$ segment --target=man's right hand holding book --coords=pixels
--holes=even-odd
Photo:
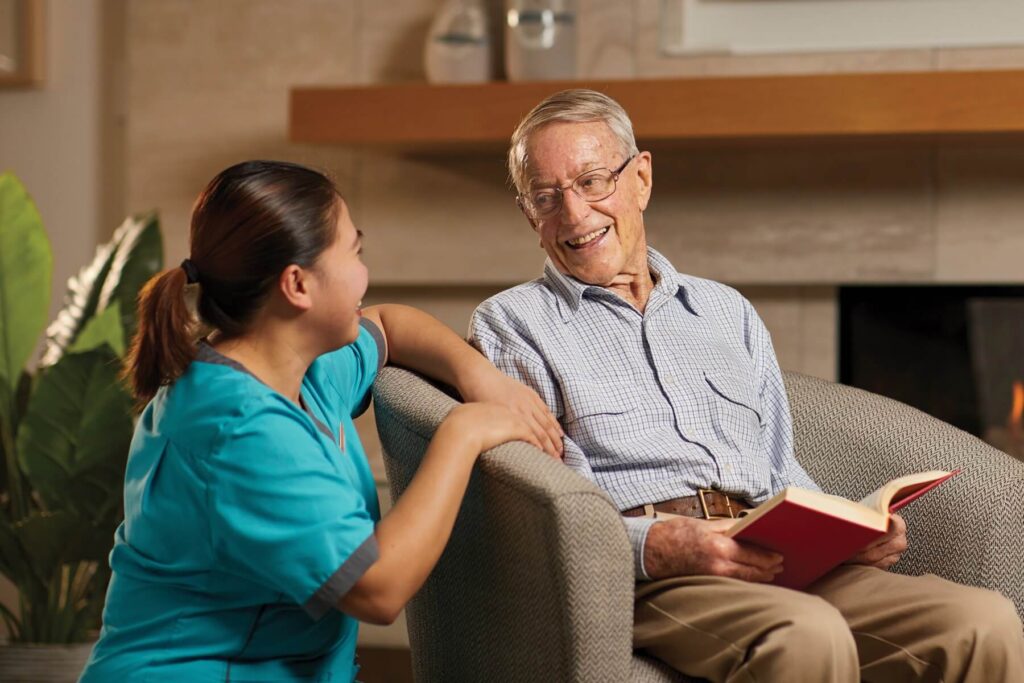
[[[672,517],[650,527],[644,548],[644,566],[649,576],[653,579],[692,575],[714,575],[764,583],[770,582],[783,568],[783,558],[780,554],[738,542],[724,535],[737,520],[729,519],[706,520],[688,517]]]

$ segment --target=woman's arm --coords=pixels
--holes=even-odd
[[[539,443],[523,420],[503,406],[485,403],[470,403],[456,407],[440,425],[410,485],[375,530],[379,548],[379,558],[363,575],[338,603],[339,609],[363,621],[380,624],[390,624],[423,583],[436,563],[449,538],[475,461],[480,452],[509,440],[525,440],[539,447]]]
[[[389,361],[416,371],[456,387],[465,401],[488,401],[504,405],[523,418],[530,427],[542,449],[555,457],[561,457],[563,432],[558,422],[535,391],[501,373],[484,357],[446,326],[428,314],[408,306],[393,304],[384,304],[363,309],[363,315],[378,325],[385,337]]]

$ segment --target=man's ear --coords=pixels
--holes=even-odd
[[[640,211],[642,212],[646,209],[650,199],[653,183],[652,157],[649,151],[640,152],[635,163],[636,167],[637,196],[638,198]]]
[[[279,277],[278,286],[283,297],[286,302],[297,309],[303,311],[308,310],[312,305],[312,301],[310,287],[313,274],[310,270],[304,269],[297,265],[291,264],[283,270]]]

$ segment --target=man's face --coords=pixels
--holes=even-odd
[[[558,269],[588,284],[607,286],[618,283],[630,275],[647,272],[646,242],[642,214],[649,199],[651,187],[651,159],[649,153],[643,152],[625,166],[619,177],[615,191],[605,199],[590,204],[568,188],[562,193],[561,206],[553,215],[530,221],[540,237],[541,245]],[[548,187],[566,187],[582,174],[595,169],[616,169],[627,159],[617,138],[604,122],[569,123],[559,122],[545,126],[531,136],[527,149],[527,192]]]

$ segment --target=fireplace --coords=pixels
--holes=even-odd
[[[1014,456],[1024,460],[1024,430],[1020,421],[1024,412],[1024,286],[854,286],[839,288],[839,380],[844,383],[897,399],[978,436]]]

